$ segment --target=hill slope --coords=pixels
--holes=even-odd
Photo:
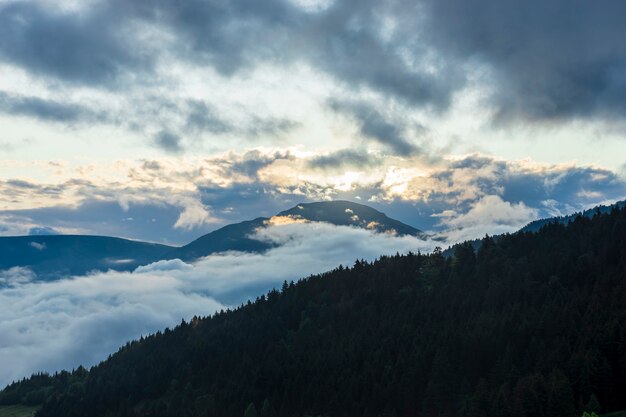
[[[132,270],[138,266],[150,263],[160,259],[173,250],[170,246],[111,237],[75,235],[49,235],[39,236],[0,237],[0,270],[9,269],[15,267],[27,267],[37,274],[40,278],[51,279],[68,275],[82,275],[93,270]]]
[[[614,207],[618,208],[622,208],[626,206],[626,201],[620,201],[608,206],[601,205],[578,213],[574,213],[569,215],[549,218],[536,220],[523,227],[521,230],[530,232],[537,231],[547,224],[556,222],[566,224],[574,220],[577,216],[581,216],[591,218],[597,213],[609,213]]]
[[[626,258],[626,209],[590,218],[578,217],[568,227],[551,223],[536,233],[521,233],[483,241],[477,255],[470,245],[459,245],[450,259],[438,254],[385,257],[371,264],[357,262],[351,270],[342,268],[288,285],[234,311],[224,312],[133,342],[90,371],[82,369],[53,376],[39,375],[12,385],[0,393],[0,404],[45,402],[38,416],[260,416],[473,416],[516,417],[542,415],[553,417],[580,416],[583,410],[597,408],[606,413],[626,409]]]
[[[214,253],[230,251],[257,252],[261,252],[271,247],[268,243],[251,238],[257,228],[264,227],[267,218],[258,218],[253,220],[228,225],[210,233],[206,234],[184,246],[173,250],[168,256],[168,258],[178,258],[188,262]]]

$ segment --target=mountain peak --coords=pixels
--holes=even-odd
[[[362,204],[344,200],[336,200],[334,201],[327,201],[307,203],[301,203],[290,209],[279,213],[278,216],[286,216],[316,222],[324,222],[342,226],[353,226],[373,230],[382,233],[390,233],[396,235],[408,235],[420,237],[426,237],[425,233],[413,227],[396,220],[388,217],[383,213],[371,207]]]

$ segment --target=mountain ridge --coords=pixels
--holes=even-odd
[[[259,217],[255,219],[227,225],[201,236],[185,245],[178,247],[108,236],[80,235],[43,235],[0,237],[0,271],[17,267],[29,268],[39,277],[45,279],[54,279],[68,275],[83,275],[93,271],[102,271],[110,269],[120,271],[129,271],[139,266],[158,261],[178,258],[187,262],[191,262],[214,253],[230,251],[255,252],[262,252],[275,246],[270,243],[254,239],[252,235],[260,228],[265,227],[271,218]],[[411,235],[424,239],[427,235],[418,229],[388,217],[383,213],[368,206],[343,200],[322,202],[301,203],[272,217],[297,217],[306,221],[316,221],[345,226],[359,227],[382,233],[394,233],[400,235]],[[358,221],[352,218],[358,215]]]

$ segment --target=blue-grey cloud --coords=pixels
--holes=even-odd
[[[156,146],[167,152],[175,154],[183,152],[184,147],[182,142],[182,138],[178,135],[168,130],[163,130],[156,134],[153,139]]]
[[[35,236],[50,235],[56,235],[60,234],[59,232],[52,228],[47,226],[41,226],[37,227],[33,227],[29,229],[28,234],[31,235]]]
[[[216,134],[232,132],[235,128],[232,124],[218,116],[216,111],[213,107],[202,101],[198,100],[189,100],[185,128],[191,132],[200,133],[206,132]]]
[[[626,4],[618,0],[598,2],[558,0],[547,3],[539,0],[521,2],[513,0],[424,0],[428,40],[439,50],[465,61],[473,59],[489,67],[492,71],[488,81],[493,88],[492,103],[497,111],[495,120],[503,122],[518,120],[553,120],[598,117],[620,118],[626,108],[626,46],[622,40],[626,35],[626,27],[620,18],[626,14]]]
[[[379,165],[382,163],[382,159],[369,153],[362,149],[343,149],[341,150],[311,158],[307,161],[307,165],[312,168],[331,169],[343,168],[348,166],[365,167],[370,167]]]
[[[337,112],[344,114],[353,119],[359,129],[359,133],[363,138],[377,142],[385,146],[397,155],[409,156],[424,152],[423,150],[406,138],[406,126],[398,121],[390,120],[386,117],[377,109],[366,102],[360,101],[345,101],[333,99],[328,102],[331,109]]]
[[[242,157],[232,160],[222,160],[225,164],[222,174],[228,177],[234,174],[244,175],[251,179],[259,180],[259,171],[277,161],[282,160],[295,160],[295,157],[289,152],[284,152],[278,151],[271,153],[264,153],[257,151],[250,151],[245,153]]]
[[[339,189],[323,181],[317,184],[313,179],[273,183],[272,177],[262,174],[273,168],[273,164],[312,168],[305,175],[315,175],[316,168],[306,167],[312,160],[324,167],[337,163],[337,159],[356,158],[355,164],[364,156],[347,152],[300,159],[288,152],[266,153],[254,151],[242,155],[228,155],[208,161],[211,173],[194,167],[177,171],[161,163],[147,160],[139,170],[128,174],[133,187],[125,189],[119,184],[96,186],[90,182],[76,180],[54,185],[18,180],[0,181],[0,190],[6,199],[24,201],[35,196],[51,201],[47,207],[25,210],[0,210],[0,227],[4,227],[3,234],[27,233],[31,227],[50,227],[59,231],[76,229],[87,234],[101,234],[173,244],[183,244],[224,225],[263,216],[268,217],[299,203],[331,199],[342,199],[362,202],[421,230],[441,230],[440,217],[432,217],[448,209],[460,214],[466,213],[485,196],[497,196],[507,203],[515,205],[523,204],[543,217],[569,213],[603,202],[626,199],[626,179],[617,173],[602,168],[583,166],[538,166],[521,162],[508,162],[480,156],[471,156],[444,164],[440,168],[413,178],[407,178],[400,194],[379,178],[369,183],[355,183],[348,189]],[[200,222],[188,230],[175,227],[188,202],[193,201],[196,207],[206,207],[212,223]],[[195,184],[196,188],[192,193],[177,191],[167,186],[168,177],[171,181]],[[66,206],[68,193],[79,199],[73,206]],[[150,195],[150,198],[134,199],[135,195]],[[154,189],[154,181],[161,183],[163,188]]]
[[[259,137],[266,136],[279,137],[286,133],[288,133],[300,126],[300,123],[288,119],[267,117],[266,118],[256,117],[252,117],[245,128],[240,132],[249,137]]]
[[[90,3],[87,10],[80,13],[65,12],[62,8],[50,7],[38,2],[21,1],[4,3],[0,8],[0,59],[22,67],[34,74],[57,78],[69,83],[93,84],[107,86],[113,86],[120,76],[130,72],[137,74],[150,67],[152,57],[140,51],[132,41],[133,33],[125,26],[117,26],[115,22],[124,23],[124,20],[109,3]]]
[[[29,97],[13,95],[0,91],[0,112],[13,115],[36,118],[45,121],[58,122],[67,124],[80,123],[104,123],[111,119],[105,112],[92,110],[81,105],[70,103],[63,103],[58,101],[39,98],[40,97]]]
[[[559,0],[547,6],[542,1],[446,0],[334,1],[321,11],[311,12],[291,2],[278,0],[217,2],[164,0],[160,2],[109,0],[86,5],[78,12],[52,8],[33,1],[10,2],[0,6],[0,60],[19,66],[32,73],[69,82],[115,87],[128,80],[148,80],[163,50],[170,56],[195,65],[208,65],[227,77],[263,63],[289,64],[304,62],[332,76],[352,89],[371,89],[414,106],[442,110],[449,106],[455,93],[467,85],[466,70],[480,65],[489,69],[489,78],[479,81],[492,88],[489,102],[495,109],[496,121],[533,120],[555,120],[595,117],[617,119],[626,107],[626,48],[621,40],[626,34],[620,18],[626,11],[621,0],[610,0],[597,4],[579,0],[573,1]],[[167,42],[152,45],[146,36],[138,36],[146,28],[165,29],[171,36]]]
[[[228,2],[211,2],[192,0],[181,3],[171,0],[161,2],[109,0],[87,5],[79,12],[54,10],[42,4],[28,1],[2,6],[0,13],[0,58],[33,73],[69,82],[114,87],[125,81],[149,77],[163,47],[169,48],[169,53],[179,59],[199,65],[209,65],[225,76],[230,76],[245,68],[251,68],[262,62],[277,62],[287,64],[304,61],[330,74],[347,85],[354,87],[366,87],[392,95],[418,106],[444,108],[449,104],[452,91],[463,82],[462,72],[452,65],[440,63],[437,73],[407,63],[407,52],[414,60],[426,56],[426,50],[409,31],[387,41],[379,29],[381,15],[394,13],[394,6],[372,1],[333,2],[325,12],[311,14],[292,2],[272,0],[261,3],[247,0]],[[169,45],[150,45],[144,36],[137,36],[141,26],[166,29],[174,37]],[[405,14],[401,20],[403,30],[415,31],[415,20],[407,21],[406,16],[417,15],[417,5],[405,5]]]

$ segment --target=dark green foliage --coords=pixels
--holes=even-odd
[[[257,412],[254,403],[250,403],[246,409],[244,413],[244,417],[257,417]]]
[[[37,411],[38,407],[29,406],[25,405],[19,405],[1,406],[0,404],[0,417],[33,417]]]
[[[268,399],[266,398],[263,403],[261,410],[261,417],[275,417],[276,413],[272,406],[271,405]]]
[[[597,397],[595,394],[591,394],[589,401],[585,407],[585,410],[590,413],[600,413],[601,409],[600,410],[600,405]]]
[[[274,290],[246,306],[189,322],[126,345],[117,353],[90,371],[49,376],[38,375],[9,387],[0,394],[0,404],[21,401],[31,392],[48,389],[39,417],[118,416],[240,416],[258,412],[262,417],[325,416],[412,416],[523,417],[527,416],[580,417],[595,396],[601,412],[626,410],[626,210],[616,210],[591,218],[579,217],[568,225],[549,224],[539,231],[484,239],[478,253],[461,244],[448,259],[441,254],[384,257],[371,264],[359,261],[351,268],[342,268],[294,283],[285,283],[280,292]]]

